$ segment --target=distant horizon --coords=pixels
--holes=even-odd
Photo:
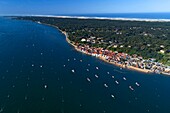
[[[80,0],[82,1],[77,0],[71,1],[73,0],[50,0],[52,1],[43,0],[39,1],[39,0],[0,0],[0,15],[16,15],[21,14],[19,15],[34,14],[39,14],[43,15],[52,14],[64,15],[73,14],[91,14],[116,13],[157,13],[170,12],[170,6],[169,8],[170,1],[168,0],[137,0],[139,1],[133,0],[104,0],[106,1],[100,0]]]
[[[120,20],[141,21],[158,22],[170,22],[170,12],[152,12],[148,13],[150,12],[144,13],[145,12],[141,13],[143,12],[139,13],[96,13],[84,14],[86,13],[82,14],[16,14],[0,15],[1,16],[32,16],[49,17],[53,17],[66,18],[70,18],[87,19],[98,19],[102,20],[100,19],[113,20]]]
[[[80,16],[78,15],[88,15],[101,14],[105,14],[103,15],[108,14],[166,14],[170,13],[170,12],[124,12],[118,13],[120,12],[109,13],[105,12],[107,13],[55,13],[57,14],[53,13],[51,13],[47,14],[49,13],[44,14],[38,13],[40,14],[36,13],[38,14],[30,14],[32,13],[28,14],[30,13],[27,14],[0,14],[0,16],[7,16],[5,15],[10,16],[16,16],[16,15],[20,16],[21,15],[21,16],[26,15],[59,15],[63,16],[72,15],[76,16],[76,15]]]

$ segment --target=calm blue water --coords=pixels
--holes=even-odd
[[[132,18],[147,19],[170,19],[170,13],[107,13],[105,14],[72,14],[68,15],[67,13],[68,16],[80,16],[95,17],[102,17],[117,18]],[[66,14],[62,14],[65,15],[66,15]]]
[[[169,105],[170,99],[170,77],[161,75],[140,73],[135,71],[125,70],[126,69],[121,70],[117,67],[103,62],[93,57],[82,54],[74,50],[65,40],[64,35],[54,28],[36,23],[24,21],[19,21],[2,18],[0,18],[0,112],[5,113],[149,113],[169,113],[170,111]],[[129,89],[129,85],[133,86],[134,92]],[[136,86],[134,82],[139,82],[140,87]],[[87,78],[91,78],[91,82],[87,82]],[[99,78],[96,78],[94,74],[98,74]],[[104,87],[104,83],[108,85],[108,88]],[[119,81],[118,86],[114,81]],[[115,100],[110,96],[115,95]],[[100,68],[96,71],[96,66]],[[74,69],[75,73],[70,72]],[[89,72],[85,70],[89,68]],[[127,80],[123,80],[125,76]],[[80,62],[81,59],[84,62]],[[111,77],[114,76],[114,79]]]

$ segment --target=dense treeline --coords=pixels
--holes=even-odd
[[[92,46],[95,46],[107,48],[111,50],[122,52],[125,52],[131,54],[137,54],[142,56],[145,58],[155,58],[160,61],[164,63],[170,64],[170,54],[169,56],[170,48],[170,23],[168,22],[152,22],[132,21],[110,20],[106,20],[84,19],[75,19],[47,17],[17,17],[17,19],[24,20],[29,20],[53,25],[57,26],[62,30],[67,32],[71,41],[82,43],[87,43]],[[82,38],[86,39],[90,39],[90,37],[96,37],[96,42],[94,43],[90,42],[81,42]],[[166,52],[164,53],[160,54],[160,50],[162,50]],[[117,47],[113,46],[117,44]]]

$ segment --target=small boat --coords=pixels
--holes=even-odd
[[[82,62],[82,60],[79,61]]]
[[[110,72],[107,72],[107,74],[110,74]]]
[[[68,63],[70,60],[71,59],[68,59]]]
[[[0,110],[0,113],[4,111],[4,109],[2,107]]]
[[[98,78],[98,76],[99,75],[95,74],[95,77]]]
[[[66,65],[63,65],[64,68]]]
[[[124,76],[123,79],[123,80],[127,80]]]
[[[113,98],[115,98],[115,96],[113,95],[110,96]]]
[[[96,67],[97,70],[100,68]]]
[[[111,77],[114,79],[114,76]]]
[[[44,85],[45,90],[48,86],[46,85]]]
[[[43,101],[46,99],[43,97],[42,100]]]
[[[138,86],[139,88],[140,85],[137,81],[136,84],[135,82],[136,86]]]
[[[7,97],[8,98],[11,96],[8,94]]]
[[[119,84],[119,82],[117,81],[114,82],[117,84]]]
[[[75,73],[75,70],[72,70],[72,73]]]
[[[40,68],[44,67],[42,66],[44,65],[40,65]]]
[[[108,85],[106,84],[103,85],[107,88],[108,88]]]
[[[90,82],[91,82],[90,78],[87,78],[87,81]]]
[[[89,69],[85,69],[88,71],[89,73]]]
[[[27,100],[27,96],[25,96],[25,100]]]
[[[122,68],[119,69],[122,70]]]
[[[73,59],[76,60],[76,58]]]
[[[90,66],[90,64],[87,65]]]
[[[131,87],[133,86],[129,86],[129,88],[133,91],[135,90]]]

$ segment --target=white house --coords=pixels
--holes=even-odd
[[[81,39],[81,42],[86,42],[86,39],[82,38],[84,39]]]
[[[160,53],[164,54],[166,52],[164,50],[160,50]]]

